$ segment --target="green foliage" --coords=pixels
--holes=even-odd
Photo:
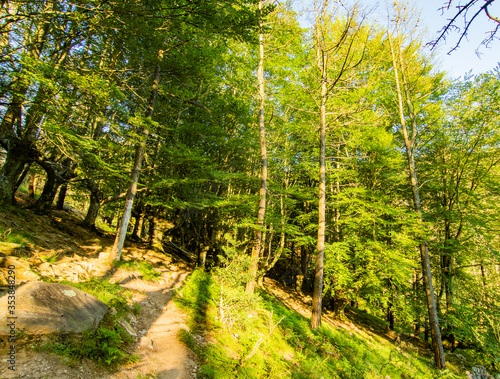
[[[17,244],[23,246],[35,243],[36,239],[31,233],[23,231],[15,230],[14,231],[10,228],[4,229],[0,227],[0,241],[3,242]]]
[[[117,268],[121,268],[132,271],[137,270],[141,273],[143,279],[147,281],[151,281],[156,282],[161,276],[161,272],[156,270],[152,264],[146,261],[142,260],[131,260],[127,261],[121,260],[123,261],[116,262],[115,264]]]
[[[61,281],[58,283],[69,285],[79,289],[94,296],[108,306],[116,309],[117,313],[116,317],[126,314],[130,309],[128,305],[129,299],[131,299],[132,295],[129,291],[125,290],[117,283],[110,283],[108,279],[101,280],[101,279],[92,278],[91,281],[75,283],[67,281]]]
[[[123,350],[123,347],[132,342],[128,335],[121,327],[117,325],[112,328],[102,326],[92,333],[88,331],[83,333],[80,340],[66,341],[61,341],[50,344],[44,347],[49,350],[67,357],[73,362],[87,358],[92,360],[104,367],[115,368],[119,365],[128,362],[135,361],[137,357],[131,356]]]
[[[309,320],[283,305],[275,298],[263,292],[254,298],[252,307],[242,311],[243,315],[229,324],[220,319],[221,307],[219,292],[220,283],[208,273],[196,270],[175,299],[186,311],[199,316],[191,317],[190,326],[191,332],[184,332],[181,338],[192,349],[197,352],[203,363],[199,375],[203,378],[257,378],[272,377],[311,378],[325,377],[340,378],[384,378],[388,375],[392,378],[458,378],[456,372],[450,370],[440,373],[433,370],[431,362],[427,359],[417,355],[415,350],[408,346],[399,350],[385,339],[358,329],[335,328],[325,324],[315,332],[309,328]],[[211,342],[199,344],[195,336],[210,336]],[[201,323],[200,319],[211,321]]]

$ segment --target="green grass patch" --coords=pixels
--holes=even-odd
[[[145,261],[131,260],[129,261],[120,261],[115,263],[117,268],[122,268],[126,270],[133,271],[138,270],[141,274],[143,279],[147,281],[154,282],[158,281],[161,276],[161,272],[155,270],[154,266],[150,263]]]
[[[115,321],[132,311],[136,311],[137,307],[129,307],[128,302],[132,295],[129,291],[124,290],[120,285],[111,283],[107,280],[93,279],[87,282],[75,283],[65,281],[58,282],[60,283],[72,286],[94,296],[105,304],[110,308],[115,308],[117,314],[107,313],[96,330],[83,333],[80,339],[76,338],[67,338],[63,336],[40,347],[41,350],[46,350],[54,352],[67,357],[70,363],[74,363],[82,359],[87,358],[97,362],[99,365],[110,368],[115,368],[120,365],[135,361],[138,357],[127,352],[127,346],[133,342],[133,338]]]
[[[204,378],[368,378],[456,378],[461,377],[457,370],[437,371],[430,360],[419,355],[409,347],[398,347],[378,335],[348,328],[334,328],[325,323],[317,331],[309,327],[310,320],[290,309],[264,291],[250,298],[244,294],[244,286],[231,287],[209,273],[198,270],[192,274],[176,297],[176,301],[189,315],[190,332],[184,332],[181,339],[196,352],[202,361],[199,377]],[[199,345],[194,335],[209,335],[212,342]]]
[[[36,242],[36,238],[32,234],[27,232],[10,229],[6,229],[0,228],[0,241],[3,242],[17,244],[23,246],[30,244],[34,244]]]
[[[60,337],[58,340],[47,343],[43,348],[43,350],[51,351],[64,356],[73,364],[85,358],[90,359],[94,361],[101,366],[109,368],[115,368],[122,364],[137,361],[138,357],[127,352],[126,348],[133,340],[124,329],[119,326],[112,315],[107,314],[101,325],[94,331],[89,331],[82,334],[81,339]]]

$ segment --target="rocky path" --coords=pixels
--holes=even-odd
[[[141,311],[139,315],[131,320],[132,332],[137,334],[137,342],[131,347],[129,351],[140,356],[140,360],[133,364],[123,367],[118,372],[109,372],[90,361],[86,361],[73,364],[66,358],[53,354],[38,352],[28,346],[18,351],[16,359],[16,372],[9,371],[5,361],[0,362],[0,378],[47,378],[68,379],[79,378],[83,379],[112,378],[116,379],[133,378],[187,379],[196,378],[197,367],[197,356],[185,346],[179,339],[178,334],[181,329],[188,329],[184,314],[178,309],[172,300],[173,292],[182,285],[190,271],[180,269],[179,271],[163,270],[161,279],[157,283],[147,282],[135,277],[129,273],[118,270],[112,279],[120,283],[123,287],[133,291],[133,301],[141,305]]]
[[[195,355],[177,338],[181,329],[189,330],[185,322],[185,316],[176,306],[172,300],[173,291],[181,286],[188,273],[184,271],[171,274],[163,274],[169,276],[166,280],[167,284],[161,285],[155,285],[136,279],[121,285],[127,289],[144,292],[145,296],[140,302],[142,308],[141,313],[134,326],[138,332],[139,342],[135,353],[139,353],[142,357],[141,361],[134,365],[110,376],[110,378],[119,379],[144,377],[149,374],[156,378],[165,379],[183,379],[196,378],[197,367]]]

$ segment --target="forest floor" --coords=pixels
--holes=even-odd
[[[196,378],[201,364],[196,354],[180,341],[181,330],[188,330],[186,314],[177,307],[172,298],[176,290],[180,288],[194,268],[180,259],[153,251],[143,243],[127,241],[123,253],[123,260],[148,261],[161,275],[154,281],[146,280],[139,271],[122,268],[110,268],[102,265],[102,255],[109,252],[113,243],[113,233],[91,232],[79,226],[83,216],[73,209],[63,211],[53,210],[49,216],[38,216],[25,209],[14,209],[8,212],[0,210],[0,267],[5,268],[14,261],[18,269],[16,273],[18,283],[36,280],[66,280],[70,282],[84,282],[96,277],[106,278],[132,293],[129,303],[141,305],[139,313],[132,317],[130,323],[137,335],[135,342],[127,347],[126,351],[139,357],[134,363],[126,364],[115,370],[106,369],[87,359],[73,362],[66,357],[36,347],[42,345],[43,339],[28,339],[19,341],[15,372],[10,371],[6,362],[7,348],[6,342],[0,343],[0,378],[86,378],[90,379],[105,378],[166,378],[185,379]],[[388,330],[384,322],[354,309],[349,309],[345,321],[335,321],[327,311],[323,320],[333,326],[361,336],[370,334],[382,337],[390,343],[399,343],[404,336]],[[306,317],[310,317],[311,299],[282,285],[273,279],[265,278],[264,290],[279,300],[285,305]],[[421,356],[429,356],[428,345],[421,341],[414,342],[407,340]],[[0,277],[1,289],[6,290],[5,277]],[[26,197],[22,197],[18,200],[25,206]]]
[[[172,300],[173,293],[180,287],[191,271],[190,267],[180,260],[154,252],[144,244],[127,242],[123,252],[123,260],[144,260],[152,264],[161,275],[154,281],[148,281],[137,271],[102,266],[98,256],[109,251],[113,243],[112,234],[90,232],[78,225],[82,217],[73,211],[54,211],[48,216],[37,216],[26,209],[9,213],[0,210],[0,245],[1,266],[6,267],[8,262],[16,261],[18,283],[49,278],[54,281],[63,280],[74,282],[88,281],[92,277],[105,277],[132,293],[131,302],[140,305],[140,312],[129,322],[137,334],[136,342],[128,346],[127,351],[138,356],[138,361],[121,367],[117,370],[108,370],[87,359],[80,362],[71,362],[67,357],[44,351],[36,347],[43,344],[43,339],[18,340],[15,371],[9,370],[5,358],[7,354],[5,340],[0,352],[3,357],[0,362],[0,378],[84,378],[88,379],[105,378],[164,378],[187,379],[196,377],[197,359],[195,354],[179,341],[178,334],[181,329],[188,329],[184,313],[180,311]],[[24,241],[5,242],[9,235],[24,236]],[[6,290],[4,278],[0,278],[4,283],[2,289]]]

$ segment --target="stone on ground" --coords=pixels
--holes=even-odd
[[[0,336],[9,335],[10,331],[9,322],[15,321],[15,330],[28,335],[41,335],[57,333],[80,333],[86,330],[95,330],[107,311],[106,305],[93,296],[70,286],[57,283],[46,283],[37,281],[28,283],[16,289],[14,297],[9,299],[9,293],[0,298]],[[8,301],[14,299],[16,308],[9,308],[14,314],[9,314]]]

